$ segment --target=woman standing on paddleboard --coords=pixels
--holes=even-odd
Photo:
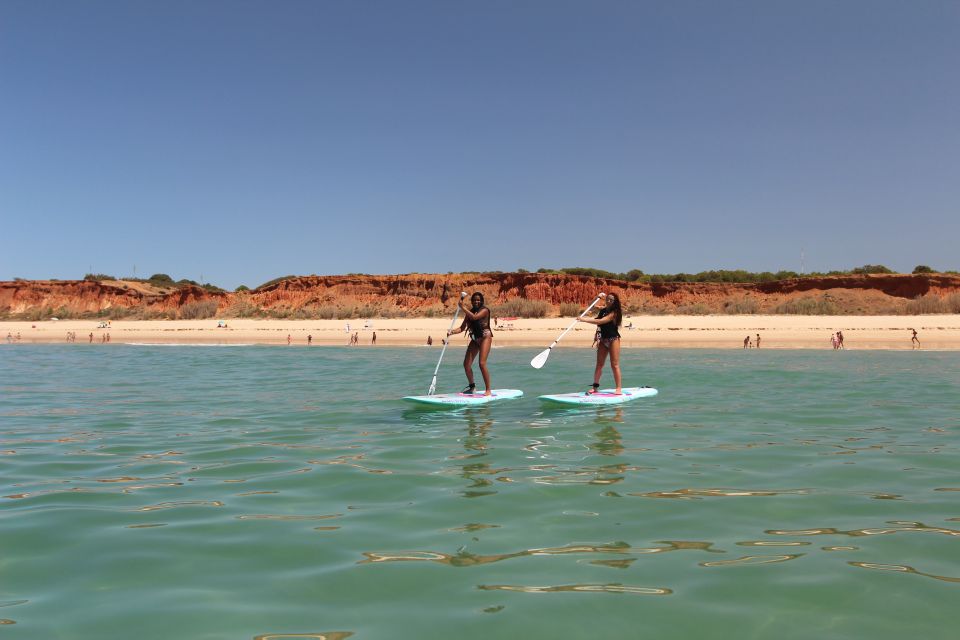
[[[622,323],[622,312],[620,302],[616,294],[601,295],[604,300],[604,308],[600,310],[596,318],[579,317],[579,321],[597,325],[597,354],[594,381],[591,388],[587,393],[592,394],[598,391],[602,370],[608,355],[616,386],[616,394],[622,394],[622,388],[620,364],[620,336],[618,328]]]
[[[457,334],[468,330],[471,339],[466,351],[463,363],[467,379],[469,384],[462,393],[473,394],[476,386],[472,369],[474,359],[479,355],[479,366],[485,386],[485,396],[491,396],[491,386],[489,372],[487,368],[487,360],[492,344],[493,335],[490,325],[490,310],[485,306],[483,294],[476,291],[471,297],[471,309],[466,307],[462,297],[459,303],[464,313],[464,321],[458,329],[449,331],[447,335]]]

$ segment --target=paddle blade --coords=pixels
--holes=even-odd
[[[542,368],[546,362],[550,354],[551,349],[548,348],[542,352],[532,359],[530,364],[533,368],[538,369]]]

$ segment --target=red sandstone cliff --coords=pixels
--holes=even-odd
[[[431,275],[427,274],[292,277],[250,292],[213,292],[194,286],[158,288],[136,281],[26,281],[0,282],[0,315],[24,317],[108,315],[112,317],[208,317],[216,313],[225,317],[267,315],[283,317],[345,317],[353,315],[415,315],[445,313],[461,291],[482,291],[491,307],[518,300],[539,301],[539,310],[555,314],[563,303],[584,307],[601,291],[618,293],[629,313],[826,313],[869,314],[918,312],[914,299],[921,296],[930,303],[923,311],[960,311],[950,306],[960,302],[960,276],[940,274],[920,275],[858,275],[793,279],[757,284],[701,283],[637,283],[563,274],[507,273]]]

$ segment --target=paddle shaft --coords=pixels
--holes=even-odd
[[[449,343],[449,332],[452,330],[456,323],[460,308],[459,300],[446,337],[443,340],[444,343],[441,352],[433,377],[430,387],[427,394],[432,396],[435,391],[436,381],[439,369],[447,347]],[[465,295],[461,295],[460,300],[461,302]]]

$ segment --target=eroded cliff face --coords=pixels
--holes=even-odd
[[[181,288],[157,289],[139,282],[117,281],[20,281],[0,281],[0,313],[11,314],[25,314],[33,312],[44,312],[50,315],[58,313],[77,316],[93,315],[110,310],[150,311],[159,314],[175,315],[185,304],[214,299],[219,307],[231,294],[210,292],[202,288],[190,285]]]
[[[206,315],[287,315],[345,317],[349,315],[418,315],[442,312],[454,303],[462,291],[483,293],[489,307],[521,299],[549,303],[548,313],[557,313],[561,304],[585,307],[600,291],[619,294],[626,309],[634,313],[763,313],[784,312],[786,303],[801,301],[819,304],[822,311],[859,314],[903,312],[905,303],[920,296],[943,298],[960,293],[960,276],[940,274],[922,275],[874,275],[801,278],[758,284],[698,283],[635,283],[563,274],[508,273],[429,274],[292,277],[253,291],[238,293],[213,292],[194,286],[160,289],[135,281],[26,281],[0,282],[0,313],[7,315],[37,314],[77,316],[110,313],[146,317],[187,317],[186,311],[202,303]]]
[[[517,298],[540,300],[556,305],[566,302],[589,303],[599,291],[598,287],[614,281],[578,276],[541,274],[493,273],[489,274],[414,274],[390,276],[307,276],[288,279],[249,293],[250,301],[263,308],[282,306],[297,308],[311,305],[334,304],[347,300],[357,304],[375,304],[413,310],[457,300],[461,291],[482,292],[488,305],[498,304]]]

